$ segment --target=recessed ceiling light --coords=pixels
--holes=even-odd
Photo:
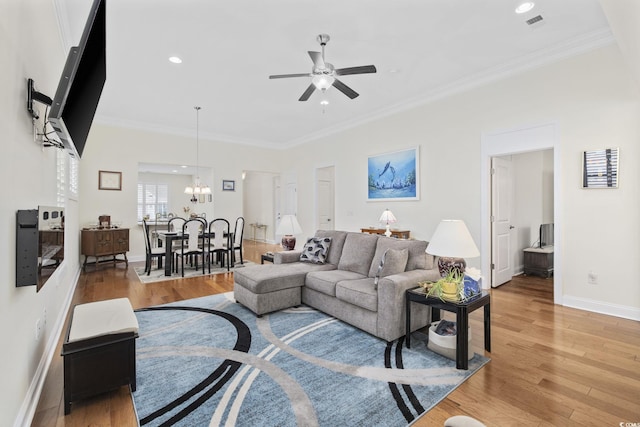
[[[324,106],[329,105],[329,101],[327,100],[323,100],[319,103]]]
[[[171,56],[170,58],[169,56],[169,61],[175,64],[179,64],[182,63],[182,59],[176,56]]]
[[[181,165],[181,168],[186,168],[189,166],[185,165]]]
[[[517,7],[516,6],[515,12],[518,14],[522,14],[528,12],[534,8],[535,4],[535,3],[530,1],[526,1],[522,3]]]

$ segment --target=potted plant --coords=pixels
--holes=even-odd
[[[430,287],[426,291],[426,295],[429,296],[437,297],[444,301],[459,301],[462,299],[464,274],[457,269],[451,269],[447,274],[436,282],[432,283]]]

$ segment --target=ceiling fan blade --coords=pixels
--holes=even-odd
[[[307,101],[316,88],[314,84],[312,83],[305,91],[299,99],[299,101]]]
[[[291,78],[292,77],[308,77],[312,75],[309,73],[299,73],[297,74],[290,74],[274,75],[270,75],[269,78],[270,79]]]
[[[335,74],[340,76],[345,75],[360,74],[373,73],[377,72],[375,65],[369,65],[367,66],[362,66],[343,68],[335,70]]]
[[[359,96],[359,94],[339,80],[335,79],[333,83],[333,86],[351,99],[353,99]]]
[[[326,67],[325,63],[320,52],[311,51],[307,51],[314,63],[315,67],[322,69]]]

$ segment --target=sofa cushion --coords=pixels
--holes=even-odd
[[[311,271],[331,269],[336,267],[331,265],[323,265],[297,262],[296,263],[250,266],[234,270],[234,282],[256,294],[261,294],[304,285],[305,276]]]
[[[315,271],[307,274],[305,282],[305,286],[309,288],[330,296],[335,297],[336,295],[336,284],[341,281],[346,280],[351,280],[364,278],[365,276],[361,274],[344,270],[332,270],[330,271]]]
[[[338,266],[338,269],[359,273],[365,276],[369,273],[373,256],[376,250],[376,246],[379,236],[375,234],[355,233],[352,232],[347,234]],[[370,277],[375,276],[375,272]],[[377,263],[376,268],[377,271]]]
[[[330,237],[313,237],[308,239],[304,246],[299,258],[300,262],[308,262],[316,264],[324,264],[326,260],[327,254],[330,247],[332,238]]]
[[[361,278],[363,279],[351,280],[346,280],[338,282],[335,289],[336,295],[338,299],[368,310],[376,312],[378,308],[377,304],[378,300],[378,293],[374,288],[374,278]]]
[[[317,230],[315,236],[318,237],[330,237],[332,240],[330,248],[329,248],[326,260],[326,263],[332,264],[338,266],[342,254],[344,243],[348,232],[343,231],[329,230]]]
[[[379,279],[387,276],[404,272],[407,263],[408,255],[408,248],[398,249],[389,248],[385,251],[378,267],[377,272],[374,278],[374,289],[377,289]]]
[[[427,242],[419,240],[404,240],[393,238],[382,237],[378,239],[374,256],[368,274],[369,277],[375,277],[381,260],[384,254],[387,249],[399,249],[408,248],[408,257],[405,271],[420,269],[429,269],[433,268],[433,257],[425,253]],[[429,262],[426,260],[429,256]]]

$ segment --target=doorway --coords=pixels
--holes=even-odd
[[[334,166],[330,166],[316,169],[316,227],[320,230],[335,230],[335,222],[334,218],[335,208]]]
[[[557,124],[551,123],[541,125],[487,133],[483,133],[481,139],[481,263],[483,273],[488,280],[483,284],[483,288],[489,288],[492,281],[493,270],[491,265],[492,261],[492,231],[491,204],[492,200],[491,179],[491,162],[493,157],[497,157],[532,152],[542,150],[553,149],[553,170],[558,171],[560,167],[560,154],[558,137]],[[562,219],[559,214],[562,210],[562,199],[559,173],[553,175],[553,220],[555,232],[554,265],[554,280],[553,285],[554,303],[562,304]]]

